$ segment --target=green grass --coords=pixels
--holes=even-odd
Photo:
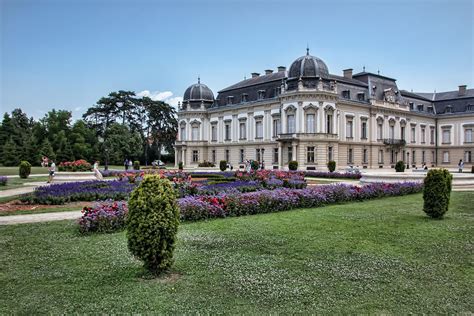
[[[11,201],[16,200],[20,198],[20,195],[13,195],[15,196],[0,197],[0,203],[6,203]]]
[[[21,215],[32,214],[47,213],[58,212],[73,211],[82,210],[82,207],[77,205],[58,205],[57,207],[51,208],[46,208],[39,206],[37,209],[33,210],[26,210],[4,211],[0,211],[0,217],[2,216]]]
[[[19,167],[15,166],[16,167],[7,167],[1,166],[0,169],[0,175],[19,175]],[[46,168],[36,166],[32,166],[34,167],[31,167],[31,174],[48,174],[48,169]]]
[[[0,227],[0,314],[131,313],[181,314],[185,313],[218,314],[294,314],[298,313],[331,314],[402,314],[415,313],[438,314],[473,313],[472,291],[474,283],[473,268],[473,192],[453,192],[451,209],[444,220],[432,220],[423,215],[421,194],[318,208],[184,224],[180,226],[172,276],[159,279],[144,278],[141,264],[130,256],[127,250],[125,232],[81,237],[73,221],[7,226]]]
[[[16,178],[8,178],[7,183],[8,184],[4,186],[0,186],[0,191],[5,190],[13,189],[21,187],[25,187],[24,183],[33,182],[44,182],[48,180],[48,176],[40,176],[38,177],[30,177],[26,179]]]

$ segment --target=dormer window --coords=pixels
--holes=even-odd
[[[244,102],[248,102],[248,95],[247,93],[243,93],[241,98],[241,102],[244,103]]]
[[[359,92],[358,94],[357,92],[357,97],[358,101],[365,101],[365,93],[363,92]]]
[[[280,95],[281,93],[281,87],[276,87],[275,90],[275,97]]]
[[[445,113],[452,113],[452,106],[450,105],[449,104],[446,108]]]
[[[342,93],[342,97],[346,99],[350,99],[350,90],[343,90]]]
[[[417,107],[418,112],[419,111],[423,111],[424,109],[424,108],[423,104],[418,104]]]
[[[433,108],[433,106],[428,106],[427,110],[429,114],[430,113],[434,113]]]
[[[229,105],[233,104],[233,101],[234,97],[232,96],[228,96],[227,99],[227,105]]]
[[[410,110],[414,110],[414,102],[409,102],[409,106]]]
[[[474,105],[467,105],[467,111],[474,111]]]
[[[265,97],[265,90],[259,90],[258,93],[258,100],[263,100]]]

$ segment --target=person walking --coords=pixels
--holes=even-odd
[[[464,164],[463,160],[461,158],[458,164],[459,172],[460,173],[462,173],[463,172]]]
[[[127,171],[129,166],[129,162],[128,159],[125,159],[124,164],[125,170]]]
[[[99,161],[96,161],[94,164],[93,169],[95,176],[97,180],[103,180],[103,177],[99,169]]]
[[[53,159],[51,159],[51,164],[49,168],[49,177],[47,183],[53,183],[53,181],[55,174],[56,167],[55,163]]]

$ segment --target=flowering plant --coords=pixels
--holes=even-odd
[[[351,172],[335,172],[315,171],[306,171],[304,175],[308,177],[327,178],[338,178],[355,179],[359,179],[362,177],[361,173],[357,171]]]
[[[78,160],[70,162],[61,162],[58,167],[59,172],[60,171],[91,171],[92,167],[90,163],[89,164],[86,160],[80,159],[82,160]]]
[[[5,176],[0,176],[0,186],[5,186],[7,183],[8,178]]]
[[[102,232],[112,232],[120,230],[125,227],[125,218],[128,211],[127,205],[125,201],[120,201],[116,202],[109,200],[108,201],[97,203],[92,207],[84,207],[82,211],[82,215],[78,222],[79,224],[79,229],[81,233]]]

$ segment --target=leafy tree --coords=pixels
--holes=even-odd
[[[16,166],[19,164],[20,160],[19,151],[18,147],[13,140],[11,136],[3,147],[2,154],[2,162],[4,166]]]
[[[56,158],[59,162],[68,161],[73,161],[74,159],[74,155],[70,144],[66,136],[64,129],[57,134],[56,139],[57,147],[56,154]]]
[[[53,148],[51,144],[47,138],[45,138],[42,143],[41,146],[39,153],[40,158],[43,156],[45,156],[51,159],[55,160],[56,158]]]
[[[29,162],[33,165],[39,165],[41,162],[40,158],[38,155],[38,148],[39,146],[37,138],[33,135],[29,136],[25,136],[23,142],[23,146],[21,149],[21,160],[24,160]]]

